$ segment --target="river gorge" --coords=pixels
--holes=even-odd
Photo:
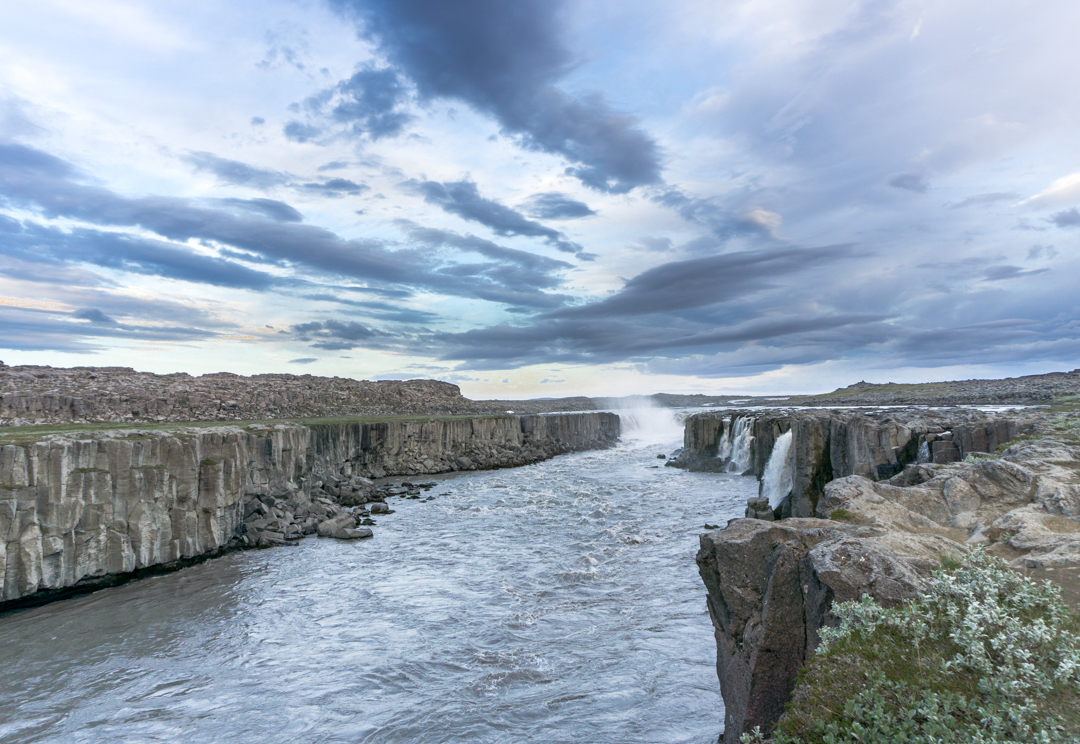
[[[0,739],[6,743],[43,742],[263,741],[382,742],[426,741],[714,742],[723,720],[712,629],[694,559],[702,529],[741,515],[759,486],[754,478],[665,468],[656,455],[674,450],[684,436],[671,411],[655,411],[644,420],[623,415],[623,437],[615,447],[569,454],[518,468],[423,477],[438,484],[423,500],[389,499],[394,514],[376,515],[375,539],[348,542],[311,537],[287,547],[237,552],[179,571],[0,617]]]

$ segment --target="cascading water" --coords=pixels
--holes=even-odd
[[[727,419],[721,422],[723,432],[718,445],[717,458],[723,461],[729,460],[732,454],[731,429],[731,424]]]
[[[754,421],[754,417],[739,417],[734,424],[731,443],[731,459],[727,467],[728,472],[742,473],[751,467],[751,446],[754,438],[752,434]]]
[[[776,440],[761,481],[761,496],[768,498],[770,506],[775,509],[792,490],[793,480],[792,476],[791,457],[792,452],[791,445],[793,436],[791,429],[783,434]]]
[[[920,442],[918,449],[918,463],[928,463],[932,461],[929,444],[925,439]]]

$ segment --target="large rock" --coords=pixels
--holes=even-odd
[[[820,641],[819,628],[834,622],[831,603],[869,594],[887,607],[916,596],[919,578],[939,562],[942,555],[958,555],[964,548],[938,535],[894,535],[882,529],[843,524],[827,520],[795,518],[772,523],[754,519],[733,519],[725,529],[702,535],[696,562],[708,592],[708,607],[717,642],[717,669],[726,712],[723,743],[732,744],[757,725],[769,732],[791,696],[798,669]]]

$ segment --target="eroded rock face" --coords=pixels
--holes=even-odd
[[[869,594],[888,607],[915,596],[920,578],[946,554],[956,555],[964,550],[954,542],[935,535],[896,536],[883,529],[843,524],[827,520],[794,518],[771,523],[755,519],[733,519],[725,529],[701,535],[697,563],[708,592],[708,606],[717,641],[717,669],[726,711],[724,743],[732,744],[757,725],[769,732],[791,696],[799,667],[818,644],[820,627],[833,623],[831,603]]]
[[[367,476],[505,467],[538,461],[561,453],[613,445],[619,435],[619,417],[609,413],[578,414],[308,426],[289,424],[192,428],[169,431],[117,431],[93,434],[53,435],[36,442],[0,445],[0,608],[27,597],[56,595],[77,586],[96,585],[116,576],[199,558],[232,548],[276,546],[316,533],[339,539],[358,539],[371,536],[361,520],[375,512],[390,513],[389,508],[364,508],[384,498]],[[402,494],[411,497],[416,489],[402,487]]]
[[[940,532],[964,543],[986,545],[1003,555],[1017,568],[1042,568],[1056,565],[1080,563],[1080,448],[1058,439],[1049,438],[1017,442],[1006,449],[1000,458],[941,466],[912,466],[886,482],[874,482],[859,476],[850,476],[828,484],[816,510],[819,517],[829,517],[842,510],[847,521],[899,532]]]
[[[1035,428],[1033,415],[1004,414],[993,415],[973,410],[928,411],[923,409],[903,409],[880,411],[762,409],[697,414],[686,419],[682,454],[669,465],[708,472],[726,469],[727,462],[718,450],[725,433],[735,431],[737,419],[753,419],[750,471],[761,478],[779,437],[791,430],[792,487],[782,516],[812,517],[827,482],[850,475],[860,475],[875,481],[887,480],[904,469],[905,465],[921,462],[943,464],[958,461],[973,453],[993,453],[998,446]]]

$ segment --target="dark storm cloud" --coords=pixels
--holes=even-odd
[[[306,183],[302,185],[303,189],[323,194],[323,195],[335,198],[347,195],[358,195],[371,189],[365,184],[359,184],[350,180],[342,178],[335,178],[319,183]]]
[[[639,128],[636,118],[613,111],[600,97],[574,98],[555,85],[570,71],[576,60],[563,41],[559,17],[562,3],[555,0],[463,0],[449,4],[440,0],[331,0],[334,5],[360,21],[362,34],[375,41],[388,60],[412,80],[421,99],[450,98],[462,100],[495,118],[508,134],[517,136],[525,147],[563,156],[575,164],[566,170],[594,189],[622,194],[637,186],[659,182],[661,166],[657,144]]]
[[[1049,220],[1058,227],[1075,227],[1080,226],[1080,212],[1075,208],[1067,210],[1064,210],[1053,215]]]
[[[558,192],[547,192],[533,195],[527,202],[527,210],[530,215],[539,219],[572,219],[592,216],[598,214],[585,203]]]
[[[220,157],[212,153],[199,151],[188,154],[182,157],[198,171],[212,173],[220,182],[262,189],[267,189],[287,183],[291,179],[288,175],[277,171],[255,167],[245,163]]]
[[[560,251],[577,254],[582,254],[582,246],[567,240],[561,232],[526,218],[520,213],[498,202],[481,196],[475,183],[466,181],[440,183],[431,181],[408,181],[405,185],[422,194],[426,202],[439,205],[444,211],[484,225],[500,236],[521,236],[541,238]]]
[[[0,199],[39,210],[47,217],[65,217],[111,227],[142,227],[174,242],[205,241],[335,276],[350,277],[368,282],[420,287],[451,295],[487,300],[519,307],[553,307],[562,303],[563,298],[544,293],[505,264],[455,267],[448,257],[417,248],[393,250],[377,240],[346,240],[328,230],[313,225],[274,221],[257,214],[237,213],[233,210],[209,209],[182,198],[158,197],[127,198],[101,187],[79,183],[76,171],[64,161],[32,148],[16,145],[0,145]],[[86,231],[85,260],[148,274],[155,265],[169,269],[168,276],[241,287],[259,288],[270,283],[268,276],[228,261],[186,252],[183,248],[164,245],[159,257],[149,243],[138,238]],[[114,259],[93,247],[110,238],[120,254]],[[44,237],[55,242],[65,239],[54,230]]]

